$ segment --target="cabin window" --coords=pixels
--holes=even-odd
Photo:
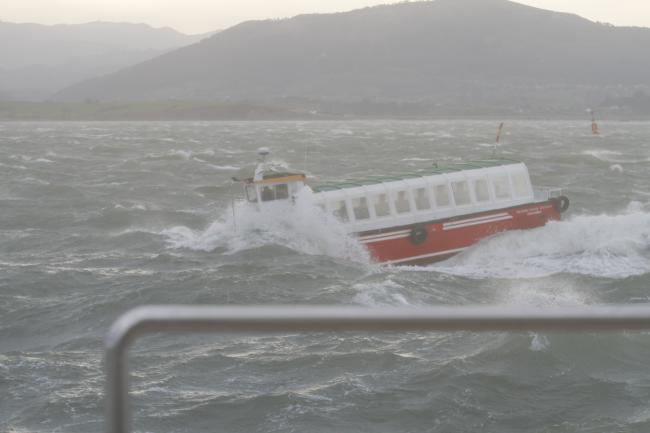
[[[287,184],[279,184],[275,185],[265,185],[260,188],[261,201],[263,202],[289,198],[289,192]]]
[[[386,193],[376,195],[372,198],[372,202],[375,212],[376,217],[382,217],[390,215],[390,208],[387,195]]]
[[[444,184],[434,186],[434,191],[436,203],[438,207],[445,207],[450,205],[450,201],[449,194],[448,185]]]
[[[275,186],[276,201],[278,199],[288,199],[289,197],[289,192],[288,185],[286,184],[279,184]]]
[[[456,182],[452,182],[452,189],[456,205],[466,205],[471,203],[470,193],[467,181],[460,181]]]
[[[349,217],[348,214],[345,200],[341,200],[333,203],[332,210],[333,208],[332,214],[338,219],[344,222],[345,222],[349,221]]]
[[[417,188],[415,191],[415,202],[417,210],[427,210],[431,207],[427,189],[425,188]]]
[[[410,205],[407,194],[407,191],[398,191],[395,196],[395,208],[397,213],[405,213],[410,211]]]
[[[474,191],[477,202],[482,202],[489,201],[490,199],[487,180],[485,179],[478,179],[474,181]]]
[[[257,202],[257,196],[255,187],[253,184],[249,184],[245,186],[245,190],[247,199],[250,202]]]
[[[529,194],[528,181],[526,174],[522,172],[517,172],[512,175],[512,179],[514,188],[515,195],[519,197],[526,196]]]
[[[509,199],[511,196],[510,186],[509,181],[507,175],[499,175],[492,178],[492,182],[494,189],[495,197],[498,199]]]
[[[360,197],[351,199],[353,211],[356,220],[364,220],[369,218],[370,216],[366,197]]]
[[[271,186],[263,186],[261,189],[261,201],[265,202],[267,201],[271,201],[275,199],[275,195],[273,190]]]

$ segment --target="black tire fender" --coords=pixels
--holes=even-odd
[[[409,238],[412,244],[417,245],[424,243],[427,239],[428,233],[424,225],[417,225],[412,228],[410,233]]]
[[[554,208],[560,213],[564,213],[569,207],[569,203],[570,205],[569,199],[565,196],[559,196],[561,197],[554,198],[553,201]]]

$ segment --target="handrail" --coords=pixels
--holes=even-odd
[[[634,305],[539,308],[504,306],[452,306],[417,308],[373,308],[330,306],[258,306],[254,307],[236,306],[144,306],[130,310],[115,321],[105,337],[107,377],[106,384],[107,432],[112,433],[128,433],[130,429],[130,416],[128,408],[128,380],[127,349],[140,336],[156,332],[258,332],[263,333],[293,331],[462,331],[541,331],[650,330],[650,305]]]

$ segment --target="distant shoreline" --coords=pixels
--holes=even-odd
[[[334,107],[328,112],[314,110],[306,104],[280,104],[248,102],[192,101],[171,101],[116,102],[42,102],[0,101],[0,122],[19,121],[23,122],[58,121],[257,121],[319,121],[352,120],[444,120],[455,119],[495,120],[588,120],[587,114],[579,110],[556,109],[550,108],[536,112],[518,112],[500,108],[485,108],[463,109],[451,107],[447,109],[417,111],[418,105],[407,103],[380,103],[370,104],[360,107],[358,103],[342,102],[338,104],[330,104]],[[612,110],[602,109],[597,111],[601,120],[632,121],[650,121],[650,113],[638,112],[631,110]]]

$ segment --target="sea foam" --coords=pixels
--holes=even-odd
[[[456,257],[431,267],[436,270],[457,275],[479,278],[529,278],[542,277],[560,273],[569,273],[617,279],[650,273],[650,214],[638,204],[632,203],[625,211],[612,215],[577,215],[562,221],[552,222],[541,228],[522,231],[511,231],[499,234],[485,240]]]
[[[304,189],[299,195],[294,203],[286,202],[268,203],[263,212],[258,212],[252,204],[239,201],[234,203],[234,215],[232,207],[225,209],[217,220],[204,230],[198,231],[182,226],[173,227],[162,232],[170,247],[204,251],[212,251],[218,248],[223,248],[229,253],[261,247],[267,245],[280,245],[304,254],[323,255],[352,260],[356,262],[370,263],[369,255],[363,246],[352,236],[347,233],[344,226],[332,216],[327,214],[313,203],[311,190]]]

